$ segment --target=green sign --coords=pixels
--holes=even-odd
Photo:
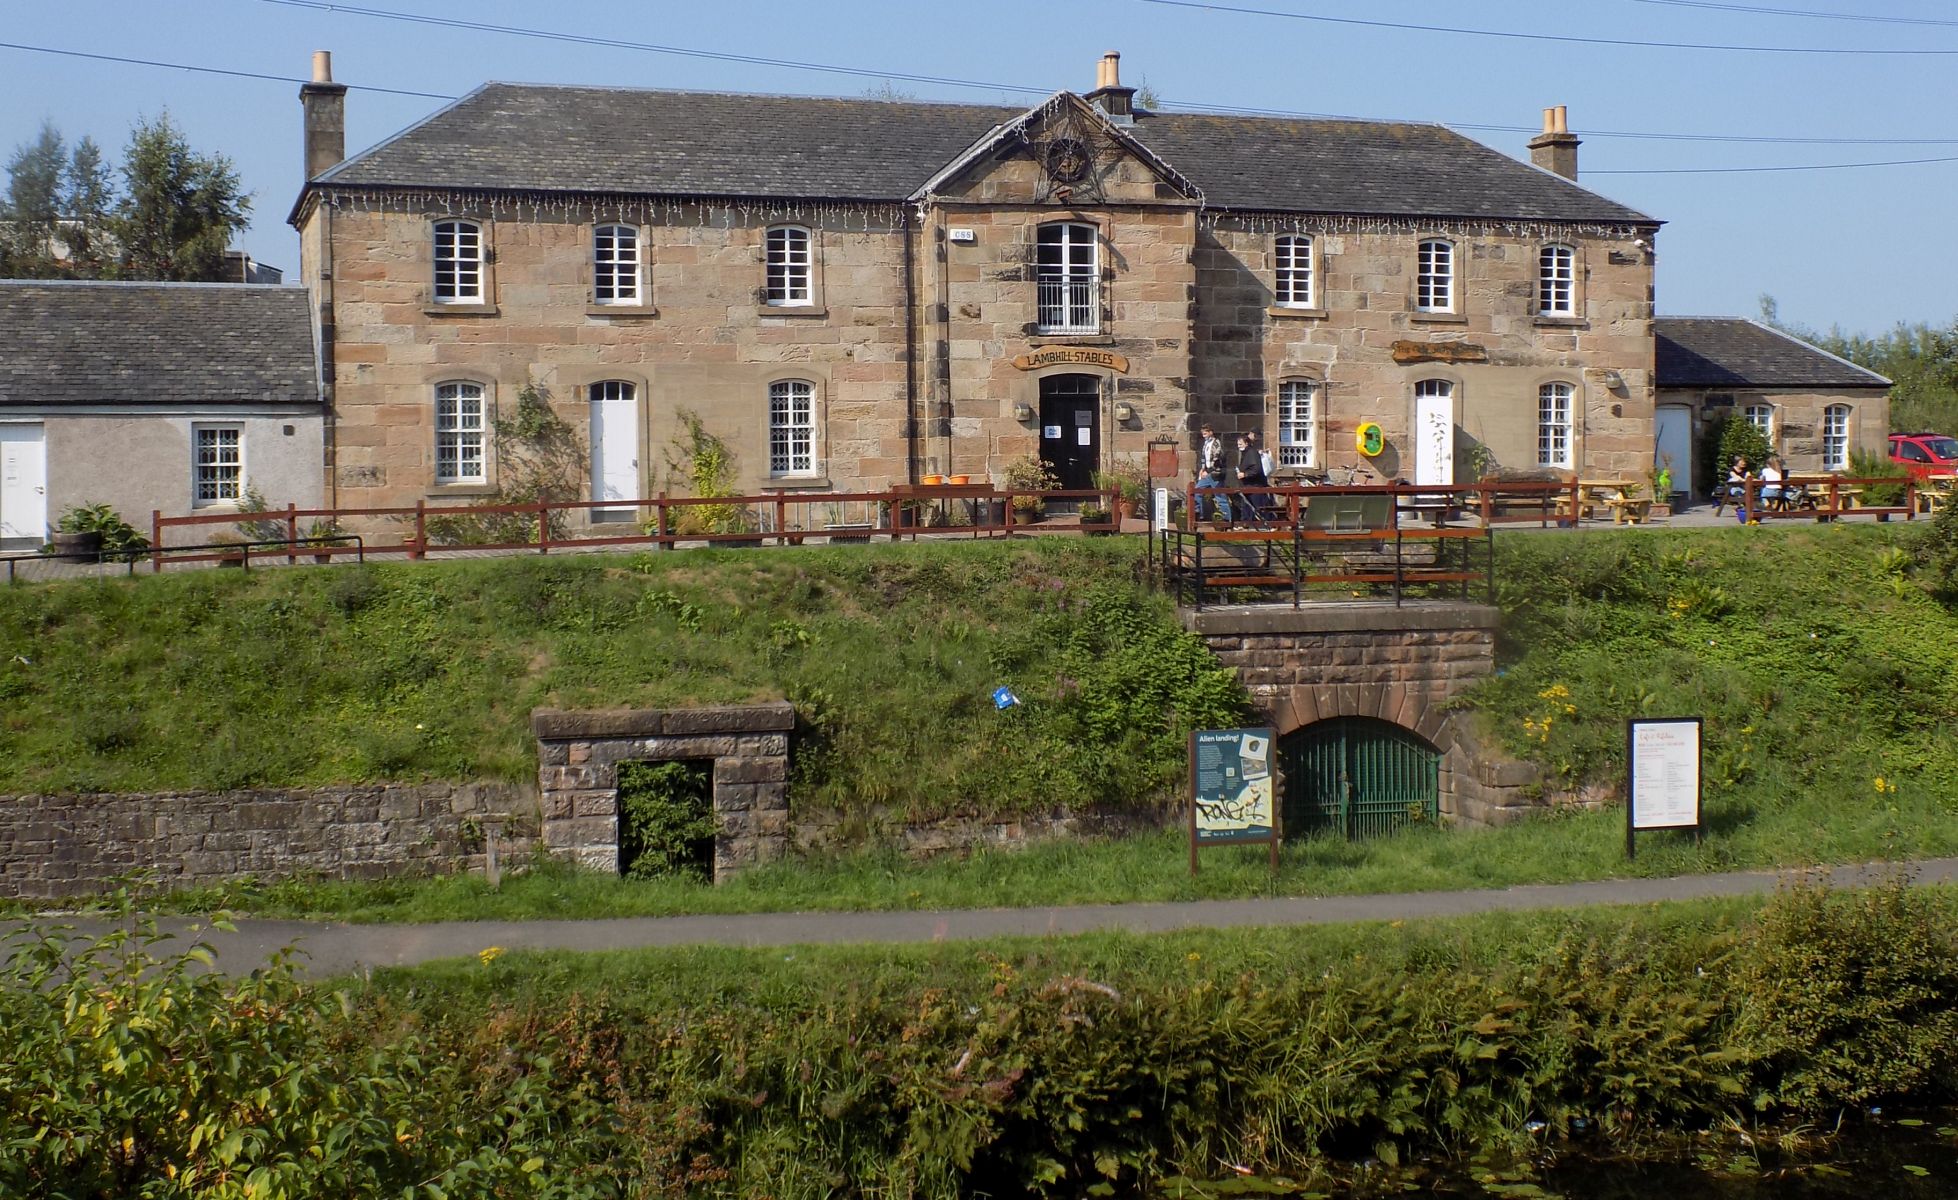
[[[1274,768],[1275,733],[1269,728],[1200,731],[1192,732],[1190,746],[1191,802],[1190,829],[1192,874],[1196,870],[1196,849],[1205,845],[1270,843],[1275,865],[1277,842],[1277,778]]]

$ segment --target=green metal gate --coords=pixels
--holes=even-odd
[[[1283,773],[1283,831],[1288,838],[1332,829],[1347,838],[1376,835],[1415,821],[1434,822],[1438,817],[1440,752],[1417,735],[1388,721],[1354,717],[1320,721],[1280,739],[1279,752]]]

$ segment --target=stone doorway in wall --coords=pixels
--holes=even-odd
[[[1084,490],[1094,487],[1093,477],[1099,468],[1101,384],[1100,376],[1080,373],[1049,375],[1040,380],[1041,459],[1055,475],[1062,490]],[[1077,511],[1080,501],[1050,501],[1049,511]]]
[[[618,870],[627,880],[680,877],[709,881],[714,875],[716,825],[713,802],[713,759],[623,762],[618,765]]]

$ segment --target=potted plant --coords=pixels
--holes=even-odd
[[[1671,455],[1662,455],[1657,466],[1651,471],[1649,477],[1652,489],[1651,515],[1668,518],[1671,514],[1670,498],[1673,492],[1671,467],[1673,460]]]
[[[70,506],[59,518],[49,544],[43,552],[68,561],[90,562],[103,560],[125,562],[150,549],[149,541],[107,504]]]
[[[1094,472],[1093,480],[1096,488],[1116,492],[1113,510],[1118,520],[1126,521],[1133,518],[1146,499],[1148,480],[1142,468],[1130,463],[1120,463],[1107,470]]]
[[[1115,515],[1113,511],[1093,501],[1083,503],[1079,511],[1080,525],[1089,536],[1110,536],[1114,531],[1112,524]]]
[[[313,560],[320,565],[330,563],[333,557],[331,548],[351,544],[352,539],[336,519],[314,519],[307,527],[304,536],[313,548]]]
[[[1037,493],[1059,489],[1059,481],[1044,460],[1031,456],[1025,456],[1009,463],[1004,469],[1001,482],[1003,489],[1015,493],[1008,501],[1018,523],[1035,523],[1041,519],[1045,510],[1045,498]]]

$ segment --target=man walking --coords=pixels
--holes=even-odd
[[[1231,505],[1227,496],[1217,494],[1216,489],[1228,487],[1230,482],[1223,443],[1218,438],[1212,425],[1205,422],[1200,431],[1202,436],[1195,488],[1196,492],[1194,520],[1203,520],[1207,514],[1227,524],[1231,518]]]

